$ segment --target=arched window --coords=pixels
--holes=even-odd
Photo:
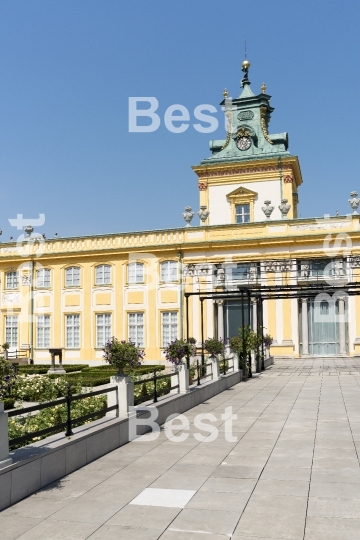
[[[177,281],[178,277],[178,265],[177,261],[165,261],[161,263],[161,281],[166,282],[172,282]]]
[[[144,281],[144,266],[142,263],[134,262],[135,263],[130,263],[128,266],[128,283],[143,283]]]
[[[50,269],[42,268],[44,269],[41,269],[37,270],[36,277],[36,286],[39,288],[50,288]]]
[[[111,282],[111,266],[109,265],[100,265],[96,267],[96,280],[95,278],[96,285],[101,285],[110,284]]]
[[[76,286],[80,286],[80,268],[75,266],[73,267],[68,267],[66,270],[66,285],[67,287]]]

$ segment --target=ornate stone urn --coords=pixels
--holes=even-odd
[[[186,227],[190,227],[191,220],[192,220],[194,216],[194,212],[193,212],[191,207],[187,206],[186,205],[184,213],[182,215],[184,219],[186,222]]]
[[[348,201],[350,205],[353,210],[353,214],[358,214],[357,210],[359,206],[360,202],[360,200],[358,197],[358,192],[354,191],[353,191],[350,193],[351,199],[348,200]]]
[[[282,215],[282,218],[285,219],[287,218],[287,215],[291,207],[292,206],[286,203],[288,203],[288,199],[282,199],[281,201],[281,205],[278,207]]]
[[[198,215],[200,219],[204,224],[209,215],[210,211],[207,210],[207,206],[200,206],[200,211],[199,209]]]
[[[29,237],[30,237],[34,229],[33,228],[31,225],[27,225],[24,230],[28,238]]]
[[[274,208],[274,206],[269,206],[271,205],[271,201],[269,200],[265,200],[267,201],[264,201],[265,206],[262,207],[262,211],[263,211],[265,215],[267,220],[270,220],[271,213],[273,212]]]

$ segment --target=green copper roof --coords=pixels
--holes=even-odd
[[[248,78],[248,69],[251,64],[243,62],[243,70],[245,75],[241,82],[242,91],[239,97],[234,99],[226,97],[220,104],[224,109],[227,120],[227,138],[223,140],[210,141],[210,148],[212,156],[201,161],[202,164],[234,162],[261,159],[290,155],[288,151],[288,133],[268,134],[268,127],[273,109],[270,105],[271,96],[265,93],[265,87],[262,94],[256,95],[252,92]]]

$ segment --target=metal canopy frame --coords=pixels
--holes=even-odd
[[[242,309],[243,333],[243,343],[245,340],[245,331],[244,302],[248,301],[248,326],[250,326],[250,307],[252,298],[256,301],[257,311],[257,333],[264,337],[263,324],[263,302],[272,299],[289,299],[314,298],[321,294],[327,294],[330,296],[336,293],[343,293],[349,296],[353,296],[360,295],[360,282],[348,282],[345,277],[332,278],[333,283],[326,282],[324,279],[319,279],[312,282],[308,282],[299,284],[263,285],[248,282],[246,285],[239,285],[228,288],[224,286],[215,288],[215,290],[211,291],[184,292],[186,307],[186,340],[189,341],[189,297],[194,296],[199,297],[200,304],[201,324],[201,341],[202,345],[201,356],[202,365],[205,365],[204,338],[203,303],[206,300],[241,300]],[[261,352],[261,362],[259,351],[256,356],[256,372],[264,371],[264,345],[262,339]],[[243,379],[247,378],[244,354],[242,352],[242,367]],[[250,365],[249,377],[251,377],[251,360],[248,365]]]

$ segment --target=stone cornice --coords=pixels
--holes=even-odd
[[[302,182],[301,172],[297,156],[283,157],[281,160],[275,159],[242,163],[213,164],[194,166],[192,168],[197,175],[202,185],[205,182],[210,183],[223,178],[227,180],[236,181],[238,176],[249,181],[254,180],[265,180],[269,179],[269,173],[271,173],[271,179],[282,176],[284,181],[287,183],[293,178],[295,185],[299,186]]]
[[[284,252],[289,246],[315,244],[323,241],[325,236],[332,231],[336,233],[346,231],[354,241],[354,250],[358,250],[360,245],[360,231],[359,216],[346,216],[327,219],[294,219],[271,221],[255,222],[240,226],[232,224],[226,225],[195,227],[133,233],[106,235],[99,237],[86,237],[46,240],[42,245],[36,244],[25,245],[7,244],[0,244],[0,260],[7,264],[17,263],[21,264],[31,259],[42,264],[52,259],[63,258],[100,257],[125,256],[130,252],[157,252],[180,251],[187,252],[222,248],[238,250],[242,247],[261,249],[270,245],[278,247]]]

